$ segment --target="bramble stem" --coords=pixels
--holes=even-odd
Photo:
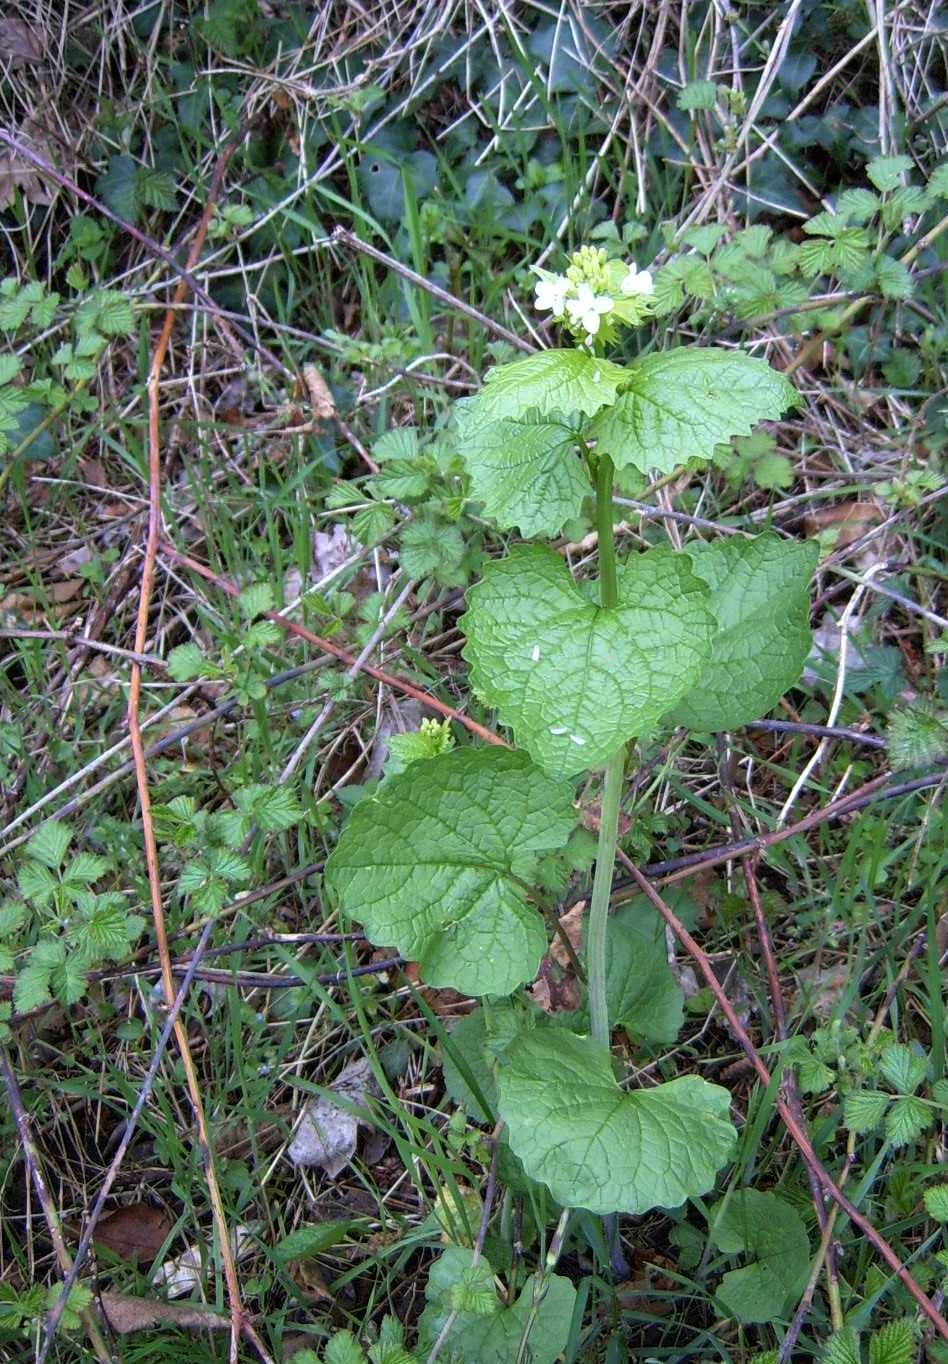
[[[599,828],[598,844],[587,940],[587,968],[591,1030],[594,1038],[608,1047],[610,1033],[606,992],[606,945],[608,916],[616,854],[618,822],[627,747],[623,744],[606,764]],[[616,607],[618,596],[612,505],[614,467],[611,458],[602,454],[599,458],[596,483],[601,607]]]

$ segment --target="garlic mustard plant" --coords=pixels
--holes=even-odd
[[[571,256],[569,265],[564,274],[555,274],[538,267],[534,269],[539,277],[534,294],[535,307],[542,312],[550,312],[554,321],[588,349],[593,349],[597,342],[607,343],[613,341],[620,326],[636,326],[649,315],[654,288],[651,272],[609,257],[603,248],[583,247]]]
[[[506,1139],[529,1177],[545,1185],[560,1204],[604,1214],[671,1207],[712,1190],[735,1141],[728,1090],[691,1075],[631,1090],[618,1081],[611,1032],[629,1016],[625,982],[650,948],[634,915],[609,915],[620,812],[638,741],[682,725],[703,736],[738,727],[765,715],[798,679],[810,646],[807,587],[816,562],[816,546],[767,534],[655,547],[618,557],[612,502],[617,469],[631,468],[648,477],[710,462],[716,446],[778,417],[799,399],[786,378],[743,351],[693,347],[651,350],[624,364],[604,352],[653,311],[650,271],[583,246],[559,274],[539,269],[533,299],[572,343],[489,369],[480,392],[455,404],[455,440],[468,474],[470,498],[499,530],[523,537],[470,588],[462,623],[470,685],[509,739],[511,747],[448,745],[428,728],[415,744],[403,744],[376,793],[355,805],[327,866],[327,885],[346,916],[361,923],[370,941],[416,961],[423,981],[484,1000],[467,1027],[476,1074],[492,1077],[475,1105],[478,1118],[505,1123]],[[576,786],[591,772],[602,780],[596,865],[583,951],[588,994],[567,1028],[536,1010],[522,995],[549,944],[543,907],[551,885],[564,885],[577,832]],[[596,510],[599,578],[578,580],[551,541],[592,501]],[[652,1018],[645,1025],[656,1038],[668,1035],[669,1021]],[[653,969],[666,969],[660,941]]]

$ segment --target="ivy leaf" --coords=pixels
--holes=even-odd
[[[775,1194],[751,1189],[742,1189],[731,1194],[711,1210],[709,1221],[711,1240],[726,1254],[744,1253],[751,1263],[725,1274],[715,1296],[726,1312],[744,1324],[770,1323],[792,1309],[807,1283],[810,1267],[809,1241],[803,1220],[795,1209]]]
[[[669,1045],[675,1041],[683,1021],[683,993],[668,963],[663,923],[643,896],[616,910],[609,923],[606,991],[610,1018],[638,1040]]]
[[[474,399],[469,410],[470,432],[481,425],[522,416],[532,409],[541,417],[564,413],[579,412],[591,417],[602,407],[614,402],[619,388],[629,380],[630,374],[627,369],[577,349],[553,349],[541,351],[518,361],[494,367],[487,372],[483,387]]]
[[[690,1075],[647,1090],[623,1091],[614,1078],[609,1051],[592,1039],[556,1029],[522,1034],[507,1048],[498,1078],[500,1116],[507,1124],[510,1144],[529,1176],[547,1185],[555,1199],[565,1207],[582,1207],[596,1213],[624,1212],[636,1215],[655,1207],[675,1207],[710,1190],[737,1137],[729,1119],[730,1096],[727,1090]]]
[[[470,1251],[451,1246],[431,1268],[426,1289],[428,1304],[419,1324],[419,1356],[425,1358],[455,1307],[457,1289],[463,1285],[467,1296],[488,1309],[477,1314],[461,1310],[457,1315],[447,1340],[447,1356],[456,1364],[507,1364],[516,1359],[523,1334],[536,1309],[534,1299],[538,1287],[535,1276],[529,1276],[515,1302],[506,1308],[498,1300],[491,1267],[483,1260],[472,1269]],[[562,1275],[548,1275],[529,1336],[530,1360],[535,1364],[552,1364],[566,1347],[577,1293],[572,1283]]]
[[[418,961],[423,979],[436,987],[452,987],[469,995],[506,994],[534,976],[547,943],[541,914],[526,902],[525,888],[537,869],[539,854],[563,848],[575,824],[570,787],[537,770],[523,754],[492,748],[460,750],[414,763],[404,772],[389,779],[378,797],[361,801],[353,810],[325,872],[346,914],[362,923],[371,943],[395,946],[404,957]]]
[[[502,529],[518,527],[525,538],[557,535],[568,520],[580,513],[583,501],[592,491],[589,477],[576,451],[576,434],[561,423],[529,416],[519,419],[508,418],[478,427],[468,435],[461,420],[459,448],[470,474],[472,498],[483,502],[486,514]]]
[[[507,558],[489,564],[481,581],[468,592],[468,610],[460,623],[469,638],[463,654],[471,666],[471,686],[514,732],[517,741],[544,769],[566,775],[603,764],[626,739],[646,733],[698,678],[709,657],[712,626],[704,584],[691,573],[688,558],[661,547],[632,557],[618,569],[618,607],[606,610],[594,604],[573,581],[561,557],[545,547],[517,547]]]
[[[711,460],[715,446],[737,436],[750,434],[755,424],[766,419],[776,419],[801,400],[788,380],[762,360],[741,352],[707,348],[683,347],[639,359],[629,367],[626,385],[613,406],[597,416],[588,430],[600,450],[609,454],[619,469],[631,464],[645,474],[668,474],[691,459]]]
[[[812,643],[807,586],[819,555],[816,543],[788,541],[773,535],[763,535],[750,540],[735,538],[688,548],[695,572],[711,589],[710,606],[718,627],[713,639],[711,657],[697,684],[674,709],[674,721],[697,730],[717,731],[739,727],[767,713],[799,678]]]

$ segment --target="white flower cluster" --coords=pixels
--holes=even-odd
[[[654,289],[652,277],[648,270],[636,268],[635,264],[607,259],[604,251],[585,247],[571,256],[571,263],[564,275],[538,270],[540,277],[535,287],[535,307],[542,312],[550,312],[554,320],[562,324],[587,347],[591,347],[598,336],[613,331],[615,324],[636,325],[649,313]]]

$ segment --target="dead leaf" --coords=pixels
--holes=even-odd
[[[174,1259],[164,1262],[152,1279],[152,1283],[165,1289],[169,1297],[176,1298],[192,1292],[203,1284],[204,1264],[210,1261],[210,1250],[205,1247],[203,1257],[201,1244],[194,1243]],[[250,1227],[240,1224],[231,1231],[231,1241],[237,1263],[253,1250],[252,1231]]]
[[[143,1268],[150,1267],[173,1229],[173,1223],[164,1210],[145,1203],[137,1203],[119,1209],[99,1221],[95,1228],[94,1241],[98,1247],[107,1249],[125,1260],[137,1260]]]
[[[52,608],[66,605],[78,597],[85,586],[84,580],[76,578],[54,583],[46,583],[34,590],[11,592],[0,601],[0,621],[7,615],[6,625],[14,629],[17,623],[40,624],[45,619],[56,621],[69,612],[58,611]]]
[[[0,19],[0,57],[8,59],[13,69],[26,65],[39,63],[43,58],[43,50],[37,29],[19,17],[11,16]]]
[[[112,1291],[106,1291],[101,1294],[101,1302],[111,1329],[121,1335],[163,1326],[175,1326],[180,1328],[229,1330],[231,1325],[229,1316],[219,1314],[200,1304],[178,1304],[140,1298]]]
[[[375,1088],[368,1059],[360,1057],[341,1071],[331,1090],[348,1104],[366,1111],[366,1118],[361,1118],[347,1108],[338,1107],[328,1096],[309,1100],[287,1150],[288,1157],[295,1166],[319,1166],[333,1179],[337,1176],[355,1152],[359,1125],[368,1125],[368,1112],[365,1100]]]
[[[316,531],[313,536],[313,552],[320,575],[325,577],[340,567],[354,553],[355,541],[350,537],[342,523],[338,522],[334,524],[331,532]]]
[[[0,154],[0,210],[5,209],[13,200],[18,188],[31,203],[48,204],[52,202],[52,188],[32,163],[5,144]],[[20,128],[4,130],[21,145],[46,161],[60,171],[68,172],[70,168],[62,165],[62,157],[57,155],[58,145],[35,119],[26,119]]]
[[[557,933],[553,938],[549,949],[541,961],[537,978],[530,990],[531,997],[542,1010],[550,1014],[573,1011],[580,1006],[582,998],[581,982],[577,979],[561,935]],[[559,919],[559,927],[578,956],[582,936],[582,929],[586,908],[586,900],[580,900]]]
[[[335,405],[332,393],[318,369],[314,364],[304,364],[302,368],[302,376],[308,392],[314,416],[318,422],[332,419],[335,414]]]

